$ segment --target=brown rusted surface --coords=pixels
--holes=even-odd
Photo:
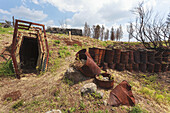
[[[123,81],[113,89],[110,93],[109,99],[108,100],[108,104],[114,106],[125,105],[130,106],[134,106],[135,104],[135,99],[132,92],[131,87],[128,83],[128,82],[124,80],[125,81]]]
[[[147,65],[142,63],[140,63],[139,66],[140,71],[145,73],[147,68]]]
[[[147,51],[145,50],[141,50],[140,53],[140,63],[147,63]]]
[[[129,51],[129,58],[128,63],[130,64],[134,63],[134,56],[133,51]]]
[[[149,63],[155,63],[155,51],[147,51],[147,58]]]
[[[154,67],[155,65],[151,63],[148,63],[147,66],[147,71],[151,73],[155,72],[154,71]]]
[[[79,69],[83,74],[89,77],[96,77],[94,76],[101,73],[101,71],[100,67],[98,67],[98,65],[92,60],[94,59],[92,59],[85,54],[79,54],[79,59],[82,60],[82,59],[86,60],[85,64],[81,67]]]
[[[49,56],[49,49],[46,34],[45,30],[45,26],[42,24],[35,23],[16,19],[14,30],[13,37],[11,53],[12,61],[13,61],[13,65],[17,78],[20,78],[20,74],[23,72],[21,70],[23,62],[20,61],[20,58],[22,54],[20,54],[20,49],[22,46],[20,45],[23,45],[23,40],[27,38],[30,39],[35,39],[39,42],[37,44],[39,48],[39,57],[35,59],[39,59],[37,61],[38,70],[45,71],[47,68]],[[30,30],[28,31],[33,33],[23,32],[25,31],[19,31],[20,29],[25,30]],[[35,50],[35,48],[31,48],[30,46],[29,50]],[[40,64],[41,60],[43,62]],[[24,56],[25,58],[28,56]],[[29,33],[29,37],[28,35]],[[44,44],[45,42],[45,46]],[[31,43],[30,45],[32,45]]]
[[[133,71],[133,69],[132,64],[125,64],[126,71],[127,70],[131,72]]]
[[[164,72],[168,71],[168,64],[164,63],[166,64],[162,64],[161,68],[162,72]]]
[[[96,62],[98,65],[99,53],[99,48],[89,48],[89,52],[95,63]]]
[[[104,61],[108,63],[112,63],[114,58],[114,50],[105,50],[105,57]]]
[[[154,72],[161,72],[161,64],[157,63],[156,65],[155,63]]]
[[[105,72],[109,67],[108,66],[108,63],[104,62],[102,64],[102,68]]]
[[[125,69],[125,64],[119,63],[120,64],[116,64],[116,69],[119,71],[124,71]]]
[[[106,49],[99,49],[99,53],[98,64],[100,67],[100,64],[104,62],[105,50]]]
[[[135,63],[133,63],[132,66],[134,71],[139,72],[139,64]]]
[[[134,50],[134,59],[135,63],[140,63],[140,52],[136,50],[135,52]]]
[[[116,66],[116,64],[114,63],[108,63],[108,66],[109,68],[114,70]]]
[[[127,51],[122,51],[121,54],[121,58],[120,63],[127,64],[128,64],[129,54],[129,52]]]
[[[76,53],[76,60],[79,56],[79,54],[86,54],[89,58],[93,59],[90,55],[88,51],[85,49],[83,49],[79,51]]]
[[[95,78],[97,85],[102,88],[109,89],[113,87],[114,85],[114,79],[112,80],[107,81],[98,79],[98,76],[100,75],[96,75]],[[106,73],[104,73],[100,74],[104,77],[106,77],[110,78],[110,74]]]
[[[114,57],[113,61],[114,59],[114,63],[120,63],[121,51],[121,49],[114,49],[115,52]]]
[[[15,91],[13,92],[12,92],[8,94],[6,94],[4,95],[2,100],[10,100],[15,101],[21,97],[21,92],[19,91]]]

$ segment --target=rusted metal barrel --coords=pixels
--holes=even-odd
[[[156,65],[155,63],[154,72],[161,72],[161,64],[157,63]]]
[[[112,49],[115,51],[114,56],[114,60],[113,58],[114,63],[120,63],[121,51],[121,49]]]
[[[98,64],[99,54],[99,48],[89,48],[89,52],[94,61]]]
[[[154,71],[154,67],[155,65],[151,63],[148,63],[147,66],[147,71],[151,73],[155,72]]]
[[[112,88],[114,85],[114,78],[113,80],[109,80],[107,81],[98,79],[98,76],[100,75],[96,75],[95,77],[96,83],[97,83],[99,87],[103,88],[108,89]],[[109,79],[110,75],[111,74],[105,73],[100,74],[104,77],[108,77]]]
[[[146,65],[147,61],[147,51],[145,50],[140,50],[140,63],[145,63]]]
[[[104,71],[106,71],[108,68],[108,63],[104,62],[103,61],[102,66]]]
[[[116,64],[116,69],[119,71],[124,71],[125,69],[125,64],[119,63],[120,64]]]
[[[79,59],[82,60],[82,59],[86,60],[85,64],[81,67],[79,69],[83,74],[89,77],[96,77],[94,76],[101,73],[101,70],[94,61],[85,54],[79,54]]]
[[[140,63],[140,53],[137,49],[135,52],[134,50],[134,59],[135,63],[138,63],[136,64]]]
[[[161,68],[162,72],[164,72],[168,71],[168,64],[164,63],[166,64],[162,64]]]
[[[89,58],[93,59],[89,53],[86,49],[84,49],[80,50],[80,51],[76,53],[76,61],[77,59],[78,57],[79,59],[79,54],[86,54]]]
[[[130,64],[134,63],[134,56],[133,51],[129,51],[129,58],[128,63]]]
[[[108,63],[108,66],[109,68],[114,70],[116,66],[116,64],[114,63]]]
[[[105,49],[99,49],[99,58],[98,65],[101,65],[104,61],[105,53]]]
[[[127,64],[128,64],[129,54],[129,52],[127,51],[122,51],[121,54],[121,58],[120,63]]]
[[[139,72],[139,64],[135,63],[133,63],[132,66],[134,71]]]
[[[155,51],[147,51],[147,58],[149,63],[155,63]]]
[[[133,69],[133,68],[132,64],[126,64],[125,66],[126,70],[130,71],[131,73]]]
[[[162,52],[159,52],[155,53],[155,59],[156,63],[162,63]]]
[[[114,50],[105,50],[105,57],[104,61],[108,63],[113,63],[114,55]]]
[[[139,66],[140,71],[145,73],[147,68],[147,65],[142,63],[140,63]]]
[[[170,52],[169,51],[165,51],[164,53],[163,51],[162,57],[162,61],[169,62],[170,62]]]

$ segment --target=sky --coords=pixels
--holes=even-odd
[[[103,25],[109,29],[113,26],[115,28],[116,28],[121,24],[123,28],[124,36],[125,37],[121,40],[123,41],[127,41],[128,39],[128,35],[126,31],[127,26],[130,22],[134,22],[135,18],[135,16],[130,10],[137,6],[140,2],[144,1],[144,7],[147,8],[152,8],[154,12],[158,13],[161,18],[166,18],[168,14],[170,11],[170,0],[0,0],[0,21],[7,20],[12,21],[12,16],[13,16],[17,19],[21,19],[29,21],[31,21],[44,24],[47,26],[59,26],[66,23],[67,27],[76,28],[83,28],[83,27],[86,21],[90,26],[100,24],[98,25]]]

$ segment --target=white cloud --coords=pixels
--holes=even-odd
[[[130,19],[132,16],[130,12],[130,10],[138,4],[142,0],[78,0],[80,1],[74,0],[69,0],[71,1],[65,0],[42,0],[41,3],[48,3],[56,7],[61,11],[68,11],[73,12],[75,13],[72,18],[67,19],[68,24],[72,25],[73,26],[80,26],[84,25],[85,22],[88,22],[90,25],[97,24],[101,23],[107,25],[111,25],[117,22],[120,22],[124,20]],[[145,3],[147,7],[155,6],[156,4],[156,0],[144,0],[144,4]]]
[[[30,9],[23,6],[19,6],[21,7],[11,8],[10,10],[12,15],[22,18],[31,19],[29,20],[37,21],[41,21],[45,19],[48,15],[43,13],[44,12],[40,10]]]
[[[38,0],[33,0],[31,1],[35,4],[39,4]]]
[[[7,15],[11,14],[11,13],[5,10],[1,9],[0,8],[0,13],[5,14],[9,14]]]
[[[54,26],[54,21],[53,20],[49,20],[45,22],[41,22],[45,25],[48,26]]]

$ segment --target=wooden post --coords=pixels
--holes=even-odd
[[[12,16],[13,22],[13,28],[15,24],[14,21],[14,16]]]
[[[71,31],[69,31],[69,39],[72,40],[71,37]]]

